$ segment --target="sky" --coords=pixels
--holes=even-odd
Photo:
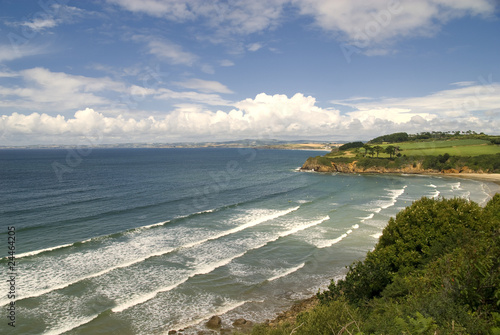
[[[387,133],[471,130],[488,134],[500,134],[500,2],[496,0],[126,0],[79,1],[58,0],[1,0],[0,8],[0,145],[60,144],[91,145],[109,143],[159,143],[261,139],[341,141],[367,140]]]

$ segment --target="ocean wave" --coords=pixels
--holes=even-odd
[[[285,271],[279,272],[274,276],[266,280],[269,282],[273,281],[278,279],[289,275],[297,271],[305,266],[305,263],[303,263],[298,266],[289,269],[285,269]]]
[[[315,221],[290,229],[264,241],[241,252],[232,256],[207,264],[199,266],[187,276],[175,283],[155,290],[121,303],[112,309],[112,311],[118,313],[144,303],[156,297],[160,293],[170,291],[172,290],[196,276],[210,273],[217,269],[230,263],[234,260],[244,256],[249,252],[253,250],[259,249],[281,238],[298,232],[319,224],[328,219],[324,218],[320,220]]]
[[[165,255],[174,252],[199,246],[207,242],[217,240],[223,237],[236,233],[265,222],[273,220],[297,210],[301,207],[297,206],[280,211],[264,211],[264,215],[253,217],[246,223],[212,236],[183,244],[176,247],[169,247],[151,252],[147,252],[143,255],[139,257],[135,256],[132,260],[125,261],[93,273],[77,276],[63,280],[59,274],[53,274],[63,281],[46,288],[37,288],[33,286],[29,287],[30,291],[23,295],[21,299],[26,299],[40,296],[50,292],[62,289],[87,279],[96,278],[118,269],[126,268],[144,261],[151,258]],[[115,255],[120,255],[122,259],[127,259],[123,252],[130,249],[126,244],[116,245]],[[100,255],[103,252],[98,249],[92,251]],[[87,258],[89,254],[82,254],[80,257]],[[1,299],[0,304],[5,304],[7,300]],[[70,255],[73,259],[79,256],[75,254]],[[108,246],[107,255],[112,254]],[[148,240],[149,236],[144,236],[143,239]],[[248,218],[248,212],[244,217]],[[290,234],[296,232],[291,230]],[[148,243],[141,242],[140,245]],[[133,231],[137,231],[135,227]],[[86,261],[82,260],[83,264]]]

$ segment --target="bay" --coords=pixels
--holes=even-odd
[[[212,314],[222,315],[226,326],[241,317],[260,323],[297,300],[311,295],[345,273],[345,266],[363,257],[376,243],[389,218],[420,197],[462,197],[485,204],[494,184],[477,181],[418,175],[337,175],[299,172],[298,168],[308,158],[322,153],[311,151],[200,148],[196,149],[158,149],[0,150],[1,239],[5,242],[0,263],[5,278],[8,271],[7,227],[16,227],[16,332],[24,334],[166,334],[169,330],[189,327],[195,333]],[[2,294],[0,300],[4,311],[13,300]],[[0,324],[1,334],[10,330],[6,321]],[[3,292],[10,290],[4,281]]]

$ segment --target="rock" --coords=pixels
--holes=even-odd
[[[222,321],[220,317],[215,315],[216,316],[212,316],[206,324],[207,327],[212,329],[216,329],[221,327]]]
[[[168,333],[168,335],[172,335],[177,334],[177,331],[175,330],[170,330]]]
[[[238,319],[233,322],[233,326],[236,327],[251,327],[253,326],[253,322],[250,321],[242,318],[240,319]]]

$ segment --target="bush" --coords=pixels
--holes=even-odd
[[[462,199],[448,199],[434,200],[422,198],[390,220],[374,250],[366,255],[366,259],[351,266],[344,280],[331,284],[328,291],[318,294],[322,303],[345,299],[348,303],[360,307],[359,312],[363,317],[360,323],[363,333],[394,334],[492,334],[500,330],[500,194],[496,194],[483,209],[475,203]]]

